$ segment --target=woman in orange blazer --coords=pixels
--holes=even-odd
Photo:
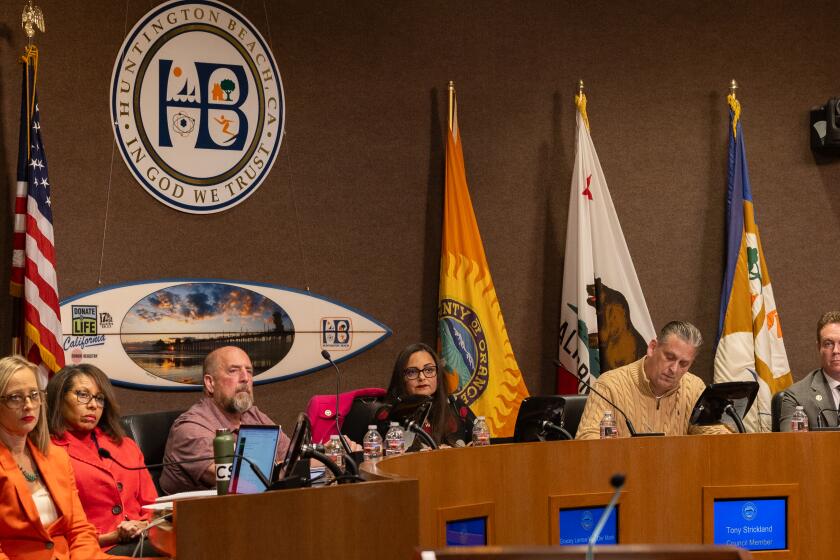
[[[0,359],[0,559],[51,560],[113,560],[114,556],[107,555],[100,549],[94,527],[88,522],[79,500],[70,460],[64,450],[51,445],[48,432],[44,394],[39,388],[34,365],[18,355]]]

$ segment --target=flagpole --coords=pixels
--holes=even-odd
[[[455,99],[455,88],[454,81],[449,81],[448,86],[448,128],[451,133],[453,124],[453,120]]]
[[[34,92],[37,80],[38,58],[38,50],[33,41],[36,31],[45,32],[45,22],[43,12],[39,6],[34,5],[33,0],[26,0],[23,9],[21,19],[21,26],[27,38],[27,43],[20,61],[24,66],[25,91],[26,99],[21,101],[26,104],[25,115],[21,116],[26,119],[27,147],[27,161],[30,156],[29,152],[31,148],[30,129],[34,108]],[[22,354],[27,350],[23,347],[22,306],[25,295],[20,293],[20,297],[12,297],[12,317],[13,329],[11,343],[11,354]],[[14,192],[12,208],[15,209],[15,203],[18,193]]]
[[[730,94],[734,100],[735,98],[736,100],[736,91],[739,87],[736,80],[735,79],[731,79],[729,87]]]

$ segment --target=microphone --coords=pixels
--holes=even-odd
[[[555,424],[547,420],[541,420],[538,425],[540,429],[540,434],[545,434],[550,431],[560,435],[563,439],[570,440],[574,439],[569,432],[562,427]]]
[[[840,410],[836,410],[832,408],[826,409],[821,408],[819,405],[816,405],[819,413],[817,417],[817,430],[833,431],[840,427]],[[827,410],[835,413],[838,420],[836,428],[828,425],[829,423],[827,419],[824,415]],[[823,419],[826,418],[824,423]]]
[[[451,407],[462,421],[463,427],[463,432],[459,435],[464,436],[455,441],[455,447],[466,447],[466,441],[471,441],[472,437],[472,430],[475,424],[476,416],[468,405],[466,405],[461,399],[451,394],[447,397]]]
[[[325,348],[321,352],[321,356],[333,366],[336,372],[336,393],[335,416],[335,422],[338,435],[346,454],[350,455],[352,452],[342,433],[341,429],[339,416],[340,376],[340,370],[335,362],[332,360],[331,355]]]
[[[301,449],[301,458],[306,459],[316,459],[325,465],[324,466],[332,472],[336,481],[340,484],[347,482],[353,482],[360,479],[358,475],[358,470],[350,474],[345,475],[337,465],[326,454],[319,451],[312,445],[303,445]]]
[[[424,443],[432,449],[438,449],[438,445],[437,445],[432,437],[427,433],[413,420],[408,423],[407,428],[408,430],[414,433],[422,439]]]
[[[619,412],[623,416],[628,429],[632,437],[660,436],[664,436],[664,433],[658,432],[636,432],[635,428],[626,413],[613,402],[598,391],[589,383],[582,378],[577,376],[566,370],[559,360],[553,360],[554,364],[561,370],[566,372],[582,383],[591,391],[604,400]]]
[[[167,466],[172,466],[189,463],[211,460],[215,461],[215,456],[197,458],[179,461],[165,461],[160,463],[135,467],[126,466],[118,460],[106,449],[99,447],[98,452],[100,458],[111,460],[123,469],[133,471],[138,470],[160,468]],[[267,490],[272,485],[259,467],[248,458],[239,454],[224,455],[227,457],[238,458],[247,462],[254,473]]]
[[[809,429],[817,430],[834,431],[840,428],[840,411],[833,408],[823,409],[814,401],[818,411],[817,420],[817,426]],[[825,416],[826,409],[834,412],[837,418],[837,427],[828,426],[828,422]],[[785,391],[785,397],[789,397],[794,402],[796,406],[802,406],[798,400],[792,393]],[[781,432],[781,424],[779,428]]]
[[[586,556],[586,560],[592,560],[594,557],[594,545],[598,540],[609,516],[613,512],[620,497],[620,493],[626,479],[624,474],[617,473],[612,476],[609,483],[615,488],[613,495],[610,501],[598,521],[589,539]]]
[[[823,426],[824,409],[817,405],[818,412],[817,421],[817,428],[822,428]]]
[[[728,414],[732,418],[741,434],[746,432],[743,422],[734,407],[732,401],[727,401],[723,411]]]
[[[432,401],[429,401],[419,406],[405,428],[414,433],[422,439],[424,443],[432,449],[438,449],[438,446],[432,437],[421,428],[425,424],[431,410]]]

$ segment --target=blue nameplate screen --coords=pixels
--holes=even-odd
[[[587,544],[598,521],[606,508],[602,507],[559,509],[559,545],[576,545]],[[595,544],[618,544],[618,507],[610,513],[602,532]]]
[[[720,499],[714,501],[714,544],[739,546],[748,550],[787,550],[787,498],[745,499]]]
[[[487,517],[474,518],[449,521],[446,524],[446,546],[482,546],[487,545]]]

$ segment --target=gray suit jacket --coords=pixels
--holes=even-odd
[[[782,399],[780,417],[780,430],[784,432],[790,431],[790,422],[796,406],[803,406],[809,422],[809,427],[828,426],[838,426],[838,413],[831,390],[821,369],[815,369],[805,377],[785,390],[785,394]]]

